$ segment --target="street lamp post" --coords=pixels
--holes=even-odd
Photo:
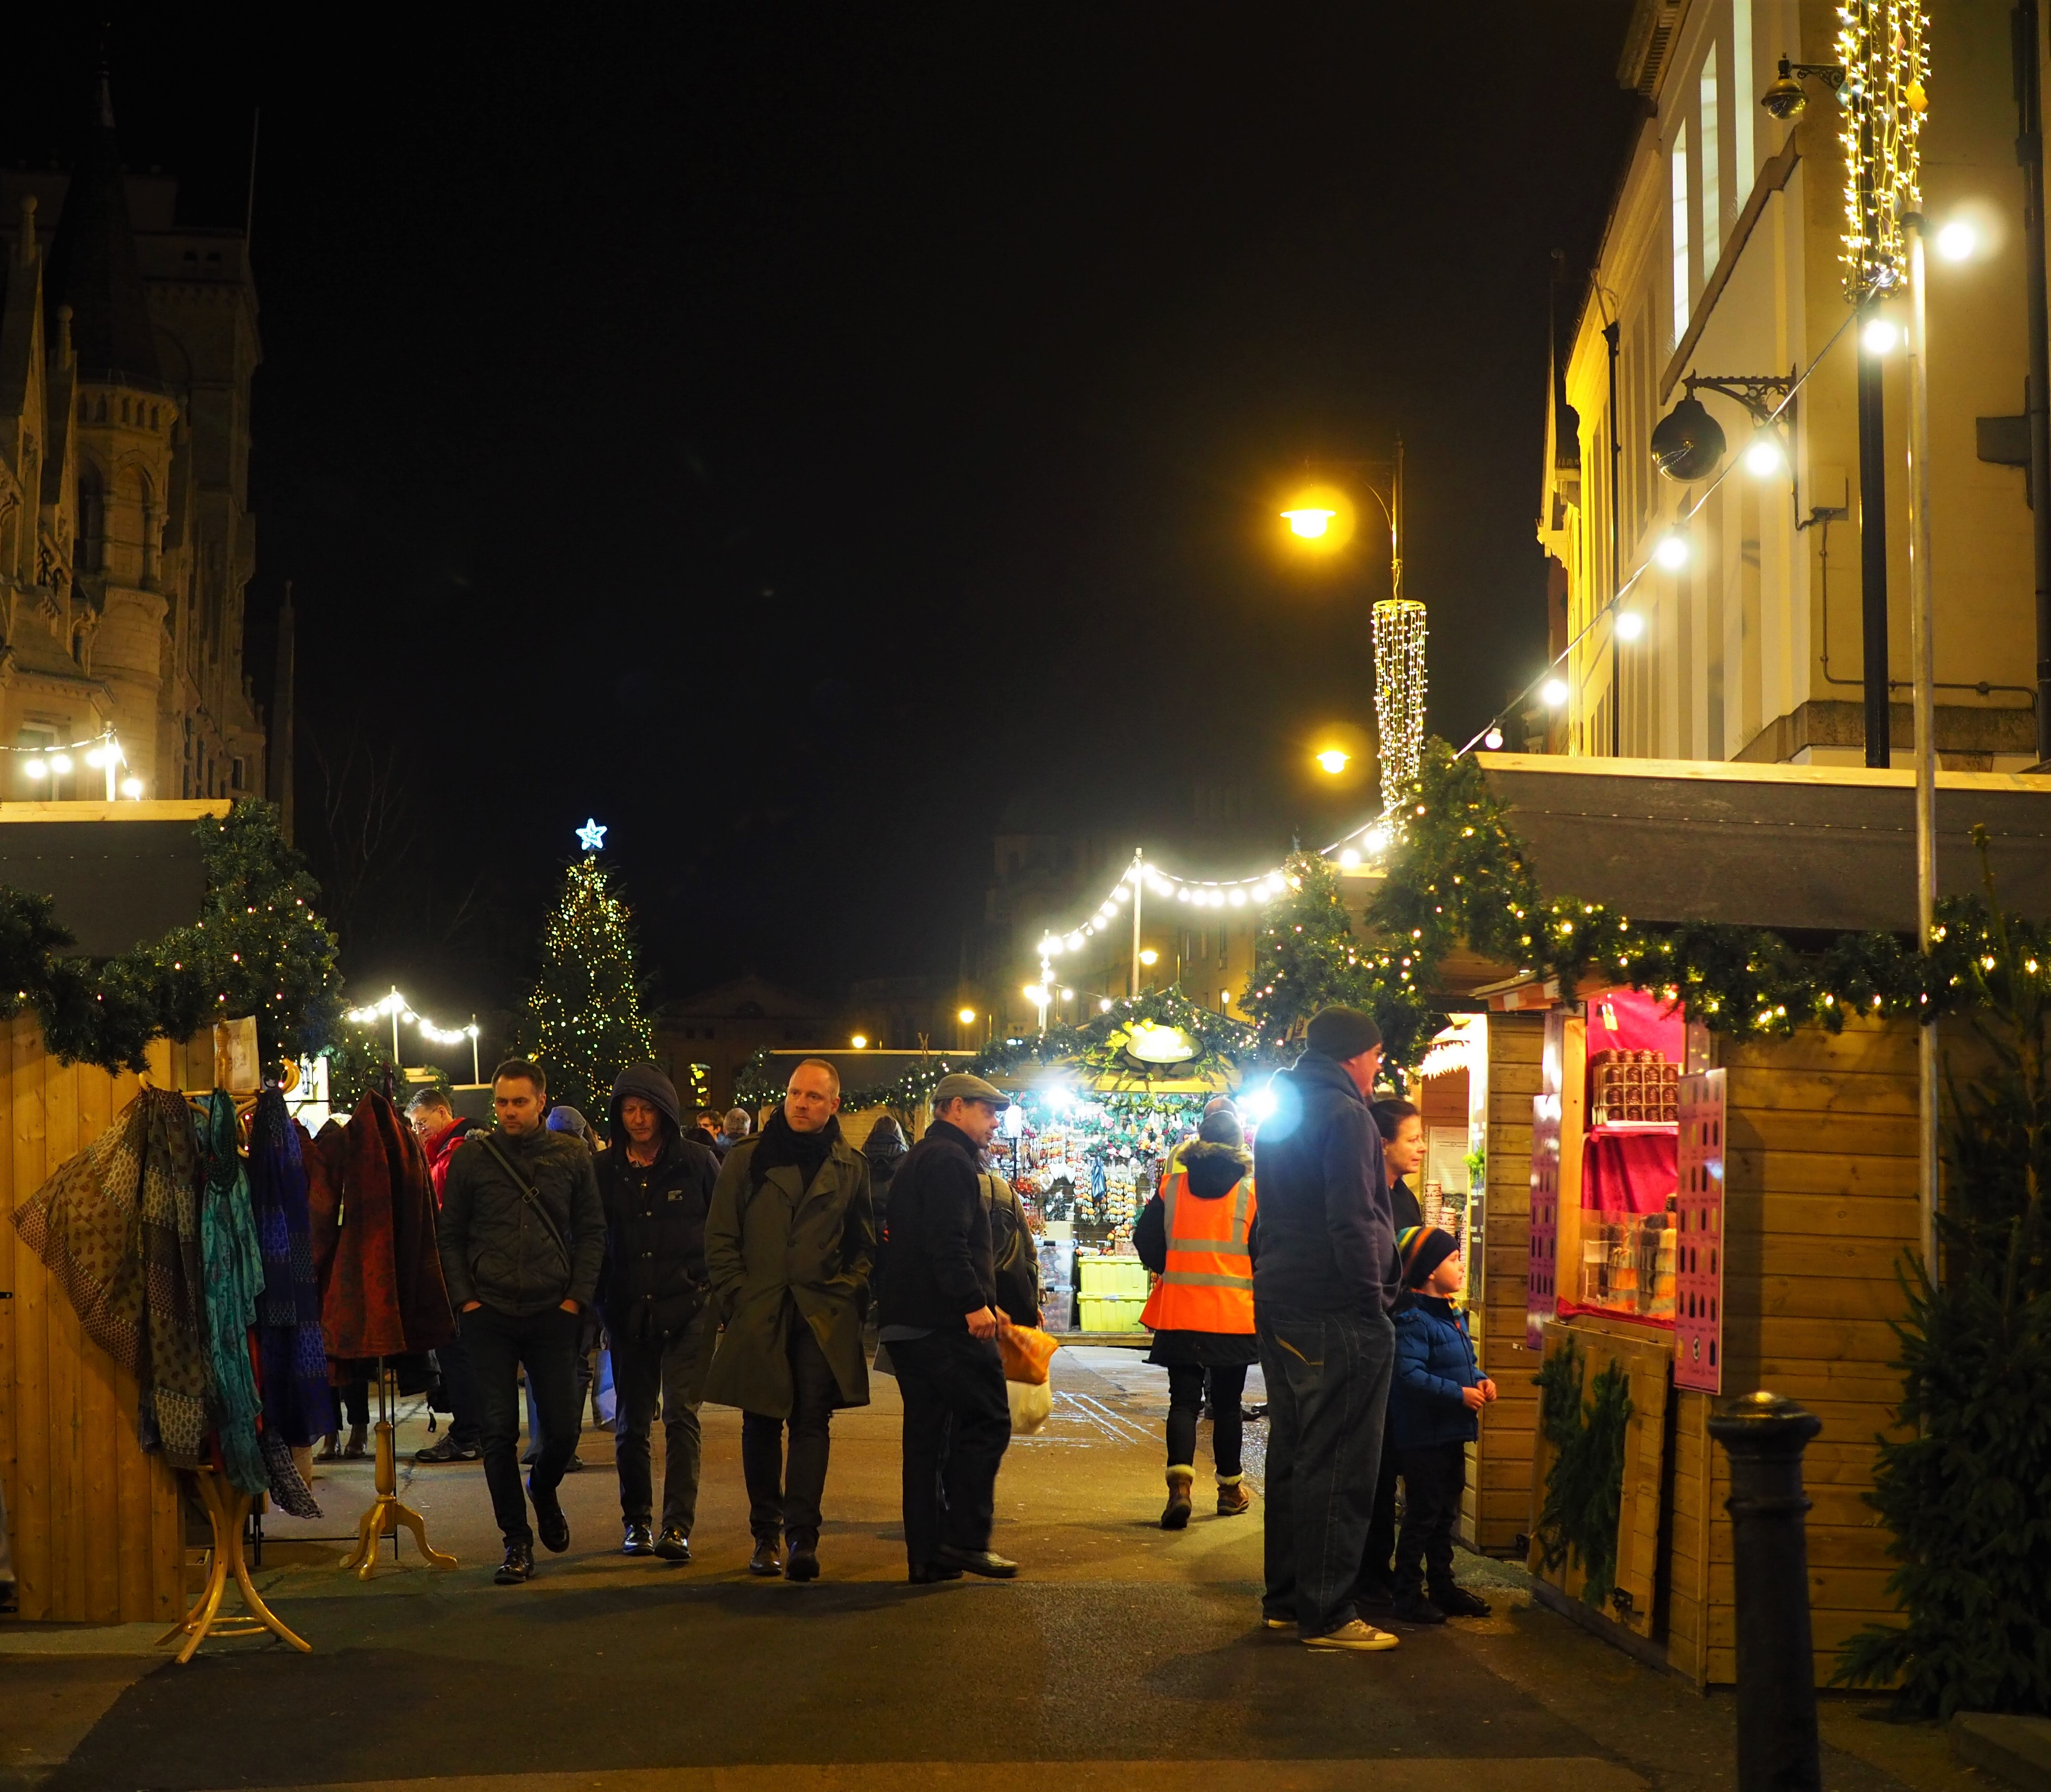
[[[1909,576],[1912,632],[1912,677],[1915,749],[1917,913],[1920,949],[1927,957],[1932,951],[1936,886],[1936,750],[1934,734],[1934,613],[1932,590],[1928,397],[1926,319],[1924,217],[1911,211],[1902,220],[1907,257],[1911,315],[1908,346]],[[1919,1144],[1921,1243],[1926,1270],[1934,1279],[1936,1271],[1935,1216],[1938,1195],[1938,1044],[1934,1023],[1924,1018],[1919,1025]]]

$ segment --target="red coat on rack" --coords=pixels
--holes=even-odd
[[[362,1096],[346,1126],[329,1125],[305,1144],[313,1246],[328,1356],[334,1362],[347,1363],[418,1353],[446,1345],[456,1334],[438,1254],[436,1206],[427,1162],[417,1140],[384,1095],[374,1091]]]

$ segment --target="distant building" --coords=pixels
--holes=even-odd
[[[663,1004],[654,1016],[655,1057],[686,1101],[723,1109],[732,1105],[736,1072],[760,1048],[811,1047],[829,1038],[827,1007],[749,974],[693,996]]]
[[[1869,664],[1893,681],[1887,735],[1897,754],[1911,748],[1907,368],[1899,351],[1879,360],[1884,503],[1870,507],[1888,614],[1884,639],[1865,640],[1862,624],[1861,333],[1844,287],[1846,112],[1821,77],[1806,75],[1806,108],[1786,122],[1761,106],[1782,60],[1836,65],[1841,9],[1780,0],[1639,0],[1623,44],[1618,79],[1645,102],[1548,413],[1538,540],[1549,557],[1548,621],[1565,698],[1549,726],[1539,713],[1514,718],[1531,749],[1647,758],[1859,765],[1865,759],[1863,680]],[[1920,144],[1923,206],[1935,224],[1966,216],[1980,225],[1981,253],[1956,267],[1933,256],[1928,287],[1936,741],[1944,765],[1958,770],[2018,771],[2036,761],[2032,702],[2037,661],[2030,497],[2019,454],[2028,346],[2022,185],[2016,160],[2008,6],[1923,6],[1931,71]],[[1814,366],[1748,468],[1760,424],[1735,397],[1703,387],[1695,394],[1727,438],[1726,454],[1688,486],[1661,475],[1651,432],[1686,397],[1689,376],[1745,384],[1768,412]],[[1901,299],[1880,307],[1899,331]],[[1654,559],[1670,534],[1674,565]]]
[[[255,520],[248,505],[251,384],[260,358],[256,298],[240,230],[178,228],[173,178],[124,172],[105,79],[70,170],[0,170],[0,745],[62,746],[113,730],[140,795],[164,798],[262,796],[289,773],[289,751],[267,769],[264,730],[243,663],[245,590],[255,571]],[[76,759],[70,773],[31,778],[20,755],[0,769],[0,799],[105,798],[105,773]]]

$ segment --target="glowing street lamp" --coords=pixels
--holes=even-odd
[[[1636,640],[1643,636],[1645,624],[1643,615],[1638,612],[1626,611],[1619,613],[1615,619],[1615,629],[1619,638],[1626,641]]]
[[[1335,777],[1342,773],[1351,761],[1352,756],[1344,749],[1336,747],[1329,747],[1315,754],[1315,761],[1326,774]]]
[[[1289,522],[1291,534],[1302,539],[1315,540],[1325,536],[1338,513],[1334,509],[1310,507],[1284,511],[1279,514]]]

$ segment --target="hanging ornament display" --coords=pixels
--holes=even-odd
[[[1377,602],[1373,609],[1373,641],[1376,679],[1375,698],[1384,815],[1393,813],[1419,776],[1424,738],[1427,621],[1425,605],[1412,600],[1393,599]]]
[[[1920,0],[1844,0],[1838,8],[1838,54],[1846,72],[1840,132],[1846,172],[1843,257],[1846,296],[1855,304],[1901,284],[1908,265],[1901,219],[1920,209],[1920,134],[1928,108],[1927,14]]]

